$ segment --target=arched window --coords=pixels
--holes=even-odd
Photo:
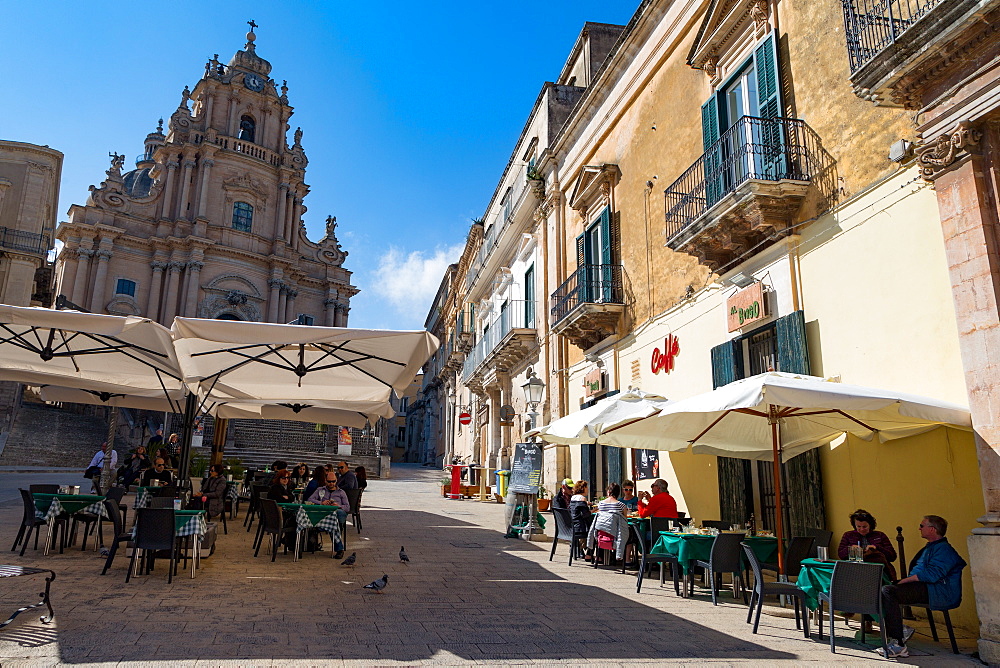
[[[238,137],[239,139],[251,142],[255,142],[255,121],[250,115],[243,115],[240,120],[240,129]]]
[[[245,232],[252,232],[253,206],[249,203],[240,201],[234,203],[233,211],[232,226],[233,229]]]

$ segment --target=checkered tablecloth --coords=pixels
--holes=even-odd
[[[35,514],[38,519],[50,521],[63,512],[71,515],[80,512],[91,513],[103,517],[107,517],[103,502],[105,497],[94,495],[66,495],[34,494]]]
[[[337,512],[338,507],[312,504],[280,504],[278,505],[289,510],[294,510],[297,527],[299,531],[315,528],[330,534],[335,543],[342,540]]]
[[[151,496],[149,487],[138,487],[136,493],[136,498],[134,506],[136,510],[147,507]]]
[[[207,524],[204,511],[175,511],[175,536],[179,537],[190,536],[204,536],[207,531]]]

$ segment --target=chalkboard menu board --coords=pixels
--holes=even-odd
[[[515,493],[538,494],[542,464],[542,449],[541,444],[531,443],[516,443],[514,458],[512,463],[510,481],[508,489]]]

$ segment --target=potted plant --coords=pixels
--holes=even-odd
[[[551,501],[551,493],[544,487],[539,487],[537,502],[537,508],[539,512],[543,512],[549,509]]]
[[[451,477],[444,477],[441,479],[442,491],[442,496],[447,498],[450,490],[451,484]]]

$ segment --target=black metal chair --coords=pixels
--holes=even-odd
[[[350,514],[353,523],[358,533],[360,533],[362,528],[360,514],[361,502],[364,490],[358,489],[354,489],[350,490],[344,490],[346,495],[347,495],[351,510]]]
[[[284,526],[284,520],[281,510],[275,501],[261,497],[259,501],[261,521],[260,520],[261,538],[256,544],[254,554],[255,559],[259,554],[260,547],[263,541],[263,535],[268,534],[271,538],[271,562],[276,561],[277,549],[285,535],[296,532],[296,526]]]
[[[255,520],[260,511],[260,501],[266,496],[269,486],[262,483],[251,483],[251,498],[244,524],[247,528],[248,533],[252,528]],[[260,532],[258,529],[258,537]]]
[[[169,497],[153,497],[148,500],[147,508],[164,509],[174,509],[174,499]]]
[[[587,533],[583,532],[576,532],[573,527],[572,517],[568,509],[558,508],[551,509],[556,522],[556,529],[549,560],[552,561],[559,540],[564,540],[569,542],[570,546],[570,551],[568,563],[571,567],[574,557],[578,556],[581,539],[585,541],[587,537]]]
[[[753,614],[753,633],[757,635],[764,596],[789,596],[794,598],[796,629],[804,628],[804,637],[809,639],[809,614],[805,604],[806,599],[805,592],[792,583],[784,582],[765,582],[762,573],[762,567],[749,545],[741,542],[741,546],[752,569],[754,578],[754,587],[750,596],[747,619],[748,624]],[[800,623],[800,601],[803,615]]]
[[[106,499],[104,502],[106,512],[112,524],[114,534],[111,541],[111,545],[105,565],[101,575],[105,575],[112,565],[120,543],[127,543],[131,541],[133,537],[131,531],[126,531],[124,520],[117,503],[110,499]]]
[[[35,532],[35,544],[34,549],[38,550],[39,527],[47,525],[47,520],[36,518],[35,511],[35,507],[32,493],[23,489],[19,489],[22,498],[23,506],[23,512],[22,521],[13,545],[10,551],[15,551],[20,543],[22,546],[19,556],[23,556],[32,533]]]
[[[145,565],[144,571],[147,575],[152,569],[156,551],[169,551],[168,585],[172,582],[177,556],[177,542],[175,538],[175,514],[173,509],[149,508],[137,509],[133,552],[125,582],[128,583],[138,563]],[[139,559],[140,551],[142,555],[141,562]]]
[[[801,561],[809,557],[814,551],[814,538],[807,536],[797,536],[793,537],[785,553],[785,575],[788,577],[797,577],[801,567]],[[764,562],[759,565],[762,571],[771,571],[778,573],[779,569],[777,563]]]
[[[704,520],[701,525],[706,528],[712,528],[717,529],[720,531],[728,531],[732,529],[732,524],[729,522],[718,520]]]
[[[742,573],[742,551],[740,545],[745,535],[741,533],[720,533],[713,542],[709,561],[694,560],[694,565],[706,569],[706,574],[711,580],[712,597],[713,605],[718,605],[718,591],[721,586],[721,578],[724,573],[732,573],[734,589],[734,599],[742,589],[743,602],[748,603]],[[689,591],[693,592],[693,580],[692,578]]]
[[[128,491],[127,487],[115,486],[108,490],[105,498],[115,501],[117,504],[122,517],[123,526],[127,526],[127,517],[128,507],[126,504],[122,503],[124,496]]]
[[[178,487],[174,485],[161,486],[150,490],[152,498],[169,498],[171,499],[178,498]]]
[[[937,611],[942,612],[946,626],[953,654],[959,654],[959,652],[953,626],[950,617],[949,610],[954,608],[933,608],[926,606],[917,605],[913,607],[922,607],[926,610],[928,620],[934,641],[938,642],[939,638],[935,621],[932,611]]]
[[[829,592],[819,592],[819,637],[823,641],[823,602],[829,603],[830,647],[835,654],[834,617],[835,611],[873,615],[883,618],[881,595],[883,572],[883,564],[845,561],[837,561],[834,566]],[[884,650],[888,656],[886,631],[884,625],[880,625],[881,636]],[[861,643],[865,641],[864,624],[861,628]]]
[[[642,531],[634,524],[630,524],[630,533],[637,546],[640,562],[637,577],[637,593],[641,593],[641,588],[647,567],[658,563],[660,567],[660,585],[665,584],[665,574],[664,565],[670,564],[676,596],[681,596],[679,576],[680,570],[679,560],[675,555],[665,554],[650,554]]]
[[[811,528],[813,529],[805,529],[804,534],[814,538],[814,545],[809,557],[812,558],[816,558],[818,554],[817,550],[821,545],[828,548],[833,537],[833,532],[822,529]]]

